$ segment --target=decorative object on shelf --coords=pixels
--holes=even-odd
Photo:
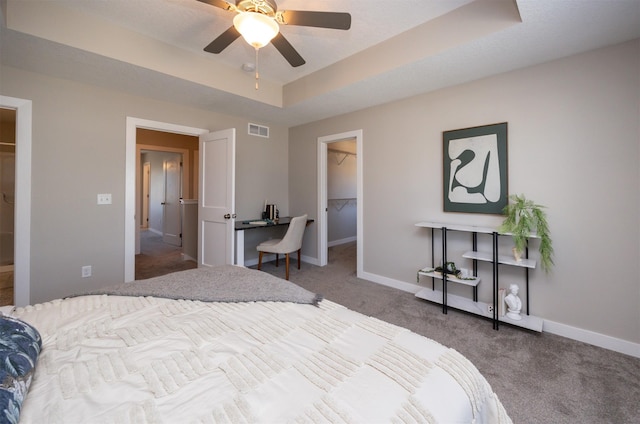
[[[505,308],[505,303],[506,291],[503,287],[499,289],[498,298],[499,303],[498,308],[498,316],[500,317],[504,317],[506,313]]]
[[[458,270],[454,262],[446,262],[444,266],[439,266],[435,268],[436,273],[437,272],[456,275],[458,274]]]
[[[497,124],[447,131],[443,132],[443,154],[444,212],[458,212],[500,214],[508,202],[507,171],[507,122]]]
[[[522,304],[521,300],[518,296],[519,288],[517,284],[511,284],[509,287],[510,292],[504,299],[504,301],[508,307],[508,311],[506,315],[508,317],[515,320],[521,320],[522,318],[521,314]]]
[[[533,201],[526,199],[524,195],[509,195],[511,202],[504,209],[505,219],[498,229],[500,233],[511,233],[515,245],[515,249],[521,254],[527,246],[528,239],[532,234],[536,234],[540,239],[540,244],[539,249],[541,266],[547,273],[553,265],[552,257],[553,253],[552,241],[551,239],[544,206],[536,204]]]
[[[442,273],[453,276],[461,280],[475,280],[476,278],[471,270],[462,268],[460,269],[457,268],[454,262],[446,262],[444,266],[439,266],[432,270],[434,272],[442,275]],[[419,270],[419,271],[426,272],[432,272],[427,269]]]
[[[512,250],[514,258],[517,262],[521,262],[522,260],[522,251],[515,247],[513,247]]]

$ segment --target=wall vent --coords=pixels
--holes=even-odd
[[[251,135],[267,138],[269,138],[269,127],[259,125],[251,123],[249,123],[248,126],[248,133]]]

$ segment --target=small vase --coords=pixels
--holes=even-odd
[[[519,262],[522,260],[522,252],[515,247],[512,248],[513,255],[516,261]]]

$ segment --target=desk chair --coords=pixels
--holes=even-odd
[[[279,254],[285,254],[286,270],[286,280],[289,280],[289,272],[290,254],[297,251],[298,255],[298,269],[300,269],[301,257],[301,248],[303,236],[307,221],[307,214],[301,216],[292,218],[286,233],[282,239],[273,239],[265,241],[257,246],[259,253],[258,271],[261,269],[262,260],[264,252],[276,254],[276,266],[278,266]]]

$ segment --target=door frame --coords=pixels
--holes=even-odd
[[[140,128],[167,132],[195,136],[197,137],[210,131],[206,129],[198,128],[175,124],[126,116],[125,169],[125,202],[124,221],[125,225],[124,256],[124,282],[130,282],[135,280],[135,266],[136,238],[139,233],[139,227],[136,214],[140,213],[138,202],[136,202],[136,189],[139,185],[139,179],[140,177],[136,171],[138,158],[136,151],[136,145],[137,129]]]
[[[363,129],[320,137],[317,139],[318,159],[318,266],[326,266],[328,262],[328,221],[327,212],[328,208],[327,187],[327,156],[328,144],[349,139],[355,139],[356,143],[356,167],[357,191],[356,195],[357,211],[357,276],[360,277],[363,273],[363,256],[364,252],[363,225],[363,154]]]
[[[16,110],[16,134],[15,175],[14,236],[14,303],[18,306],[25,306],[30,304],[30,251],[31,229],[31,201],[32,159],[32,101],[8,96],[0,96],[0,107]]]

